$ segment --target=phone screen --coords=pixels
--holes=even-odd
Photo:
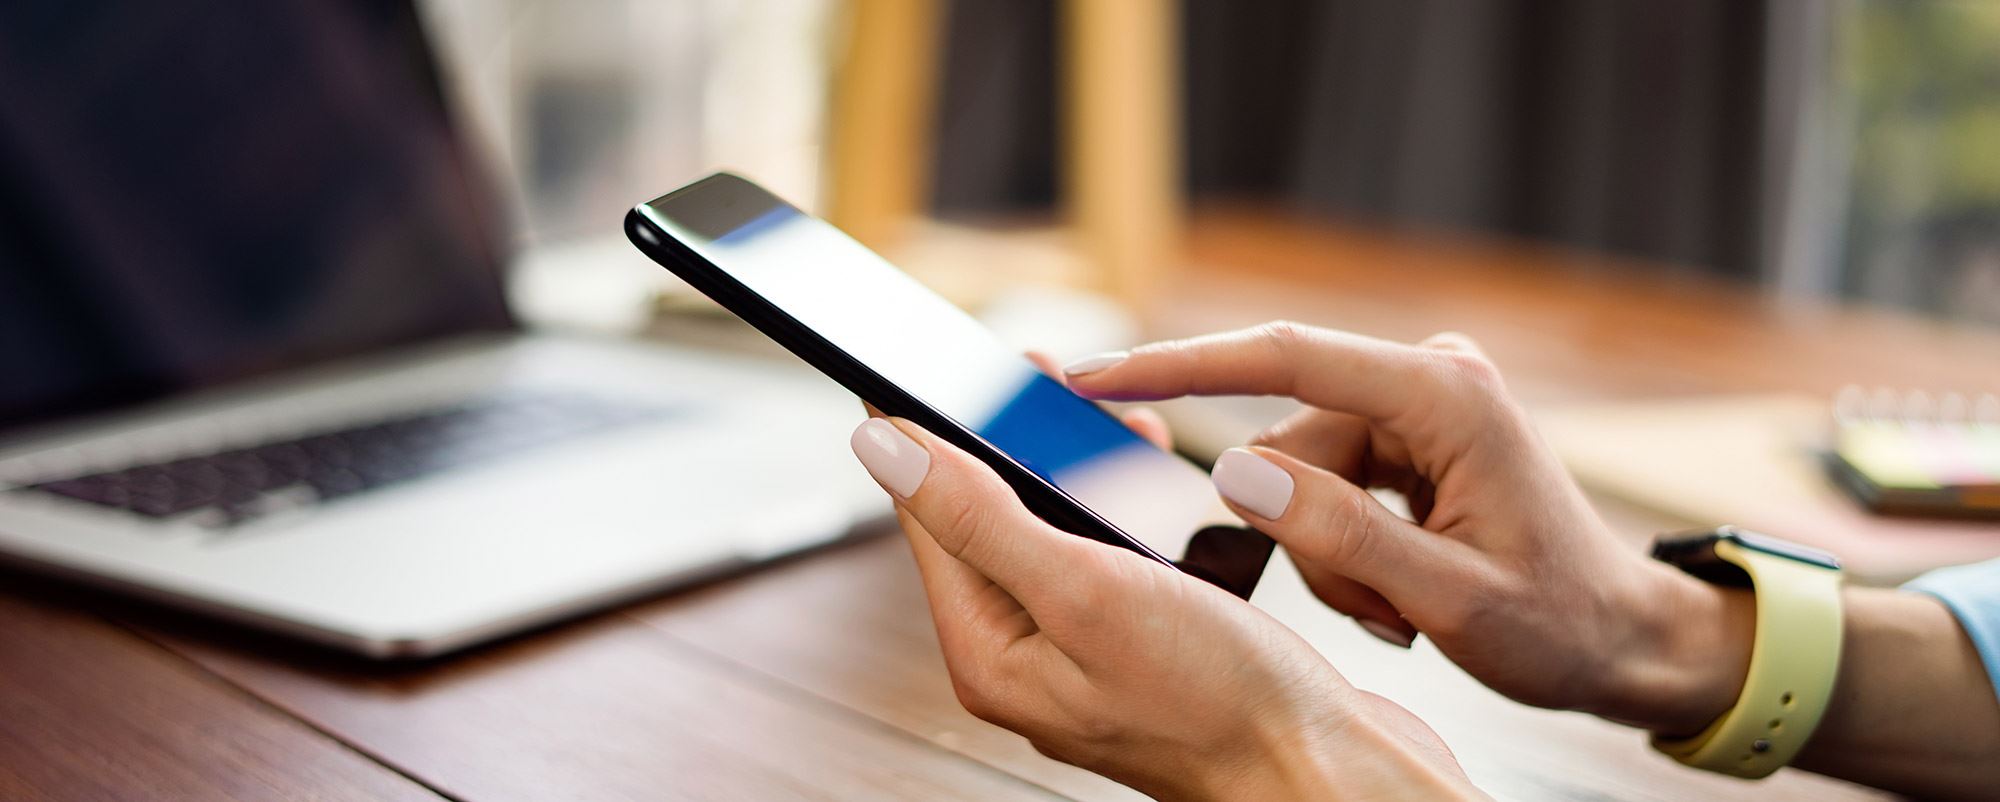
[[[1220,503],[1206,473],[1193,464],[1146,441],[1109,414],[1052,379],[974,319],[833,226],[808,215],[743,179],[721,174],[640,207],[641,214],[705,260],[904,391],[953,420],[1156,553],[1178,564],[1189,559],[1189,551],[1233,550],[1222,544],[1193,542],[1197,533],[1214,524],[1241,525]]]

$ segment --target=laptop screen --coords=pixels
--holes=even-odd
[[[499,283],[495,203],[449,122],[418,18],[408,1],[299,0],[265,3],[183,0],[172,3],[0,3],[0,428],[401,344],[512,326]]]

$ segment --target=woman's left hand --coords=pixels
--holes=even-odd
[[[907,420],[878,418],[863,423],[852,436],[853,450],[890,494],[921,573],[954,689],[969,712],[1025,736],[1044,754],[1100,773],[1158,797],[1350,798],[1477,797],[1448,750],[1425,724],[1391,702],[1353,688],[1313,648],[1267,614],[1219,589],[1128,551],[1063,532],[1036,518],[990,467]]]

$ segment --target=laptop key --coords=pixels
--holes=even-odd
[[[14,491],[46,493],[154,518],[185,517],[201,525],[222,529],[274,511],[333,500],[577,437],[667,417],[675,411],[577,395],[515,394],[478,399],[461,405],[291,439],[83,475],[45,480]]]

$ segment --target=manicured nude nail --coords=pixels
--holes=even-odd
[[[851,436],[851,448],[869,473],[895,495],[907,499],[917,491],[927,474],[930,462],[928,452],[915,441],[885,419],[871,418],[858,426]]]
[[[1294,480],[1290,474],[1275,464],[1244,448],[1231,448],[1219,456],[1212,472],[1213,483],[1224,497],[1266,519],[1279,519],[1288,507],[1294,491]]]
[[[1384,641],[1402,648],[1410,648],[1414,640],[1414,636],[1380,622],[1366,619],[1356,619],[1360,626],[1367,632]]]
[[[1123,361],[1129,357],[1129,351],[1114,351],[1083,358],[1066,365],[1063,369],[1064,374],[1070,376],[1079,376],[1097,372],[1111,367]]]

